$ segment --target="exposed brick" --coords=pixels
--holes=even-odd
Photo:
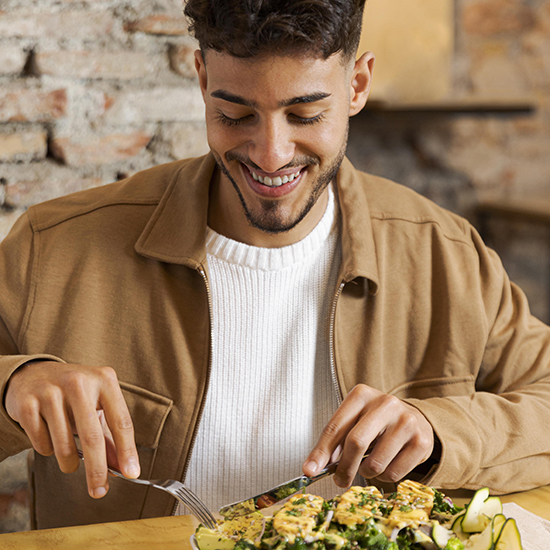
[[[174,158],[179,159],[183,158],[196,157],[206,153],[209,151],[206,132],[206,126],[204,122],[177,123],[173,128],[167,131],[167,138],[171,147],[171,153]]]
[[[92,135],[79,138],[61,137],[54,138],[52,142],[52,151],[54,155],[65,163],[72,166],[98,165],[107,164],[135,157],[144,149],[152,138],[151,134],[141,131],[128,134],[114,134],[103,136]]]
[[[0,162],[27,162],[40,159],[45,158],[47,151],[47,132],[20,132],[22,133],[4,134],[0,134]]]
[[[0,74],[5,75],[21,73],[25,65],[27,54],[20,48],[16,46],[4,45],[0,48]]]
[[[79,51],[75,52],[63,51],[55,52],[42,52],[37,54],[35,58],[36,67],[39,73],[56,76],[69,76],[74,78],[127,80],[149,76],[155,74],[157,59],[138,52],[97,52]]]
[[[169,49],[170,67],[177,73],[188,78],[197,78],[197,73],[195,67],[195,62],[194,53],[197,48],[196,44],[180,44]]]
[[[56,13],[43,12],[39,13],[24,11],[5,14],[0,14],[0,37],[50,38],[71,38],[85,40],[101,39],[112,32],[114,21],[111,15],[106,12],[92,12],[81,10],[75,10]]]
[[[25,209],[18,209],[14,210],[11,210],[7,212],[3,211],[0,211],[0,242],[4,239],[11,229],[11,228],[18,218],[24,213]],[[0,530],[0,532],[5,532],[3,531]]]
[[[114,99],[111,106],[104,115],[106,120],[111,124],[121,125],[126,124],[139,125],[145,122],[196,121],[204,121],[204,103],[198,85],[187,88],[156,88],[149,90],[130,91],[121,94]]]
[[[188,23],[184,17],[179,17],[161,14],[154,14],[128,23],[124,27],[127,32],[143,32],[148,34],[165,35],[188,35]]]
[[[13,89],[9,90],[0,91],[0,122],[52,121],[65,115],[67,108],[67,93],[65,89],[59,89],[51,91],[46,91],[39,89]]]
[[[6,202],[11,205],[19,208],[26,207],[88,188],[96,187],[103,184],[102,178],[83,178],[76,176],[71,179],[59,179],[59,177],[47,177],[39,179],[10,182],[6,185]]]
[[[503,33],[507,33],[522,32],[530,29],[536,24],[536,18],[533,9],[523,3],[516,0],[480,0],[464,7],[462,18],[464,30],[468,33],[475,35],[488,36]]]

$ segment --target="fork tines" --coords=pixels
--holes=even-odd
[[[177,494],[181,499],[192,511],[205,526],[211,529],[215,529],[217,525],[216,519],[213,516],[210,511],[192,491],[186,487],[175,490]]]

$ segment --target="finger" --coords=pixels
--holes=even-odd
[[[341,488],[349,487],[353,481],[359,470],[364,456],[371,445],[383,432],[385,428],[385,424],[381,416],[372,415],[367,412],[348,434],[345,441],[337,470],[334,475],[334,482]],[[371,454],[375,452],[379,444],[377,441]]]
[[[377,479],[387,482],[396,482],[404,478],[417,466],[425,460],[423,455],[418,448],[411,445],[407,445],[401,449],[401,450],[386,468],[382,474],[377,476]]]
[[[97,413],[103,432],[105,440],[107,461],[108,466],[120,470],[120,466],[118,462],[116,451],[116,447],[113,436],[105,418],[105,414],[103,410],[98,410]]]
[[[47,424],[39,413],[39,403],[34,399],[27,399],[21,405],[19,413],[19,423],[26,433],[30,441],[33,448],[40,454],[44,456],[50,456],[54,454],[54,450]]]
[[[349,432],[355,424],[363,411],[366,402],[363,388],[370,389],[366,386],[356,386],[346,397],[336,412],[332,417],[323,430],[317,444],[308,456],[303,466],[303,470],[306,475],[311,476],[318,474],[321,469],[324,468],[337,448],[344,440]]]
[[[140,474],[140,468],[138,455],[135,442],[133,423],[126,403],[119,386],[115,371],[107,368],[103,370],[106,381],[102,388],[102,393],[100,399],[100,403],[103,407],[107,424],[115,444],[118,464],[120,469],[125,476],[132,478],[137,478]]]
[[[71,473],[77,470],[79,466],[79,461],[71,425],[63,397],[59,390],[54,390],[59,394],[43,406],[43,414],[47,423],[55,454],[59,467],[63,473]]]
[[[378,439],[374,448],[367,458],[362,461],[359,467],[359,473],[367,479],[378,478],[385,473],[389,466],[407,444],[410,436],[402,430],[396,430],[390,426]]]
[[[82,392],[78,392],[74,397],[72,405],[73,415],[77,430],[82,446],[85,462],[87,484],[89,493],[94,498],[102,498],[108,492],[108,484],[107,465],[104,435],[97,414],[94,402]]]

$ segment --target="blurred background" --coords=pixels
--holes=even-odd
[[[500,255],[509,274],[527,293],[535,316],[550,322],[550,0],[368,0],[361,51],[372,50],[376,54],[375,83],[367,109],[352,119],[348,154],[356,167],[398,181],[470,220]],[[8,232],[15,221],[30,205],[79,190],[114,182],[153,165],[207,153],[204,111],[193,64],[194,40],[188,36],[180,0],[0,0],[0,241]],[[24,453],[0,463],[0,533],[29,529],[26,457]]]

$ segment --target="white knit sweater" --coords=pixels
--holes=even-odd
[[[311,233],[300,242],[281,248],[254,247],[228,239],[209,229],[207,240],[207,256],[213,305],[213,349],[210,383],[185,483],[198,494],[212,510],[217,511],[221,506],[256,494],[301,474],[301,467],[325,425],[337,408],[338,399],[330,368],[329,321],[341,256],[337,206],[331,189],[325,215]],[[312,489],[317,495],[334,496],[338,490],[331,479],[319,481]]]

